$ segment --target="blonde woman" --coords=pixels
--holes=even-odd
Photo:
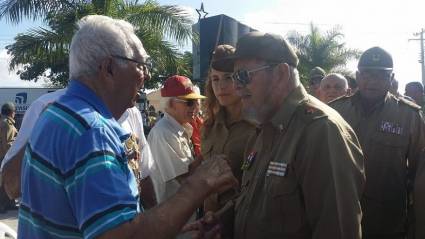
[[[241,182],[242,172],[241,167],[244,160],[244,155],[247,139],[255,134],[255,126],[241,117],[241,99],[236,93],[231,76],[232,72],[225,72],[214,70],[215,61],[233,54],[235,50],[231,45],[218,45],[213,53],[211,66],[206,84],[205,93],[207,97],[205,104],[206,116],[202,132],[201,143],[201,150],[203,158],[207,159],[216,154],[225,154],[229,163],[236,178]],[[226,202],[235,196],[235,190],[229,191],[214,195],[206,199],[204,207],[205,211],[216,211],[225,205]],[[223,238],[232,238],[233,220],[232,215],[221,217],[221,222],[224,227],[222,234]]]

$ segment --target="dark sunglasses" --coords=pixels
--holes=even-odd
[[[137,64],[136,66],[140,69],[147,72],[151,72],[153,65],[152,61],[150,57],[145,60],[145,62],[141,62],[134,59],[128,58],[123,56],[115,55],[111,55],[111,56],[116,58],[133,62]]]
[[[264,70],[270,68],[274,67],[279,64],[269,64],[271,65],[266,65],[250,70],[239,70],[233,73],[232,76],[234,83],[238,83],[242,85],[243,86],[245,86],[249,84],[251,80],[251,74],[256,72]]]
[[[184,100],[176,98],[174,100],[178,101],[179,102],[185,103],[186,106],[191,107],[195,105],[196,100]]]

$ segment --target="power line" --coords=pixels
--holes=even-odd
[[[421,31],[412,35],[416,36],[420,36],[420,38],[410,39],[409,40],[409,41],[413,40],[418,41],[420,41],[420,59],[419,61],[421,64],[422,82],[425,86],[425,66],[424,59],[425,61],[424,54],[425,56],[424,49],[424,29],[421,29]]]

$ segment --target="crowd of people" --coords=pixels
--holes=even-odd
[[[319,65],[311,70],[308,90],[301,84],[297,68],[299,60],[291,45],[282,36],[255,31],[242,36],[235,46],[219,45],[213,51],[203,96],[186,76],[170,76],[161,87],[161,104],[164,111],[145,138],[141,112],[135,106],[139,91],[150,77],[151,67],[148,55],[129,22],[102,16],[88,16],[81,19],[70,46],[70,81],[67,88],[43,96],[32,104],[25,115],[19,133],[13,126],[14,105],[9,102],[2,107],[0,127],[0,154],[2,161],[1,205],[14,205],[13,199],[19,199],[18,238],[233,238],[237,239],[278,238],[420,239],[425,237],[425,123],[422,113],[424,90],[420,81],[406,84],[405,95],[399,94],[391,54],[379,47],[371,47],[360,56],[355,77],[334,72],[326,73]]]

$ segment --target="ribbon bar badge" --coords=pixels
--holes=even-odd
[[[286,175],[287,165],[286,163],[275,162],[271,161],[269,164],[266,175],[269,176],[271,175],[280,176],[282,177]]]

